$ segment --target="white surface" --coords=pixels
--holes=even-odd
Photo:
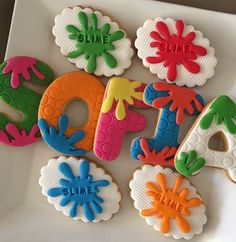
[[[97,241],[108,242],[133,241],[138,242],[175,241],[171,238],[165,238],[144,222],[133,205],[128,184],[133,172],[141,164],[129,157],[129,147],[132,139],[137,136],[144,135],[151,136],[154,132],[155,122],[153,117],[158,115],[155,110],[146,110],[142,112],[148,117],[148,127],[140,134],[127,135],[121,154],[118,159],[110,163],[100,162],[106,169],[112,173],[122,192],[121,210],[110,221],[97,224],[87,224],[69,219],[52,207],[41,193],[41,187],[37,184],[40,176],[40,168],[46,164],[48,159],[58,154],[41,141],[28,147],[18,149],[0,145],[0,159],[1,163],[0,176],[0,242],[24,242],[28,241],[41,242],[70,242],[75,241],[90,242]],[[218,62],[215,75],[205,86],[195,89],[204,96],[207,102],[218,94],[227,94],[236,100],[236,30],[236,16],[151,1],[128,1],[114,0],[110,1],[104,0],[17,0],[6,57],[18,55],[32,55],[48,63],[55,71],[56,75],[75,69],[74,65],[68,62],[54,42],[54,38],[51,32],[54,16],[62,11],[66,7],[84,3],[98,9],[111,16],[129,33],[130,37],[135,38],[136,29],[148,18],[157,16],[179,18],[201,30],[211,42],[216,51]],[[224,241],[231,242],[235,241],[236,211],[235,207],[236,195],[236,185],[228,180],[222,170],[206,168],[198,175],[191,180],[201,195],[207,208],[208,224],[204,227],[203,234],[195,237],[190,241],[199,242],[220,242]],[[149,82],[156,80],[155,75],[150,74],[148,70],[142,66],[141,60],[135,57],[133,61],[133,66],[123,74],[129,78]],[[181,139],[192,123],[193,119],[187,118],[181,128]],[[90,153],[88,157],[94,157]]]

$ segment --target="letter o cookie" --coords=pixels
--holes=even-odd
[[[93,76],[84,72],[70,72],[58,77],[48,88],[45,92],[41,100],[39,110],[38,117],[39,119],[38,124],[44,140],[49,146],[62,153],[66,154],[81,155],[92,149],[96,126],[102,102],[105,89],[101,82]],[[88,111],[88,117],[86,122],[81,126],[80,130],[72,127],[68,127],[68,117],[62,114],[66,105],[73,100],[81,100],[87,105]]]

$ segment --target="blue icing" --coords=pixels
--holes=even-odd
[[[179,145],[178,141],[179,127],[175,122],[176,118],[176,111],[170,111],[169,108],[171,104],[171,101],[165,105],[161,110],[159,119],[156,126],[156,130],[153,138],[145,138],[148,144],[149,150],[155,150],[158,152],[162,150],[165,146],[172,147],[178,147]],[[168,91],[158,91],[153,88],[153,84],[149,84],[145,89],[144,94],[144,98],[145,102],[151,106],[153,101],[159,97],[169,96]],[[140,139],[144,137],[140,137],[133,140],[130,150],[131,155],[134,159],[138,159],[139,154],[145,155],[144,154],[140,146]],[[204,106],[204,100],[198,93],[195,98]],[[199,114],[199,112],[195,106],[193,102],[192,104],[194,111],[193,115]]]
[[[42,136],[45,142],[51,147],[60,152],[64,154],[73,155],[84,155],[86,152],[86,150],[76,148],[74,144],[81,140],[85,137],[84,131],[80,130],[75,132],[70,136],[66,136],[64,133],[67,128],[68,128],[69,122],[68,117],[65,115],[61,115],[58,120],[58,133],[56,130],[54,126],[48,126],[45,120],[43,119],[38,120],[38,125],[42,134]]]
[[[104,200],[96,195],[99,193],[99,187],[104,187],[109,185],[111,183],[107,180],[101,180],[93,181],[93,177],[89,173],[89,161],[84,160],[80,163],[79,172],[80,176],[75,176],[72,171],[69,165],[64,162],[59,165],[59,171],[63,174],[66,179],[62,178],[59,181],[60,187],[55,187],[48,190],[48,196],[53,197],[62,196],[60,202],[60,206],[64,207],[71,203],[70,213],[70,217],[75,217],[77,213],[77,207],[82,207],[83,214],[89,222],[93,221],[95,218],[95,213],[100,214],[103,210],[100,205]]]

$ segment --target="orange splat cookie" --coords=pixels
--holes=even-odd
[[[141,216],[145,217],[148,224],[153,226],[155,230],[159,231],[167,236],[172,236],[176,239],[191,239],[196,234],[201,234],[203,227],[207,220],[205,213],[205,207],[199,194],[197,194],[196,189],[191,185],[187,179],[183,178],[178,174],[167,168],[163,168],[159,166],[144,165],[141,169],[135,171],[133,178],[130,183],[131,192],[131,196],[133,199],[135,208],[139,210]]]

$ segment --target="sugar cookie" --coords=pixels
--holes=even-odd
[[[191,239],[194,235],[202,233],[203,225],[208,221],[205,212],[205,207],[200,196],[196,191],[195,187],[190,184],[189,180],[182,177],[168,168],[163,168],[159,166],[144,165],[141,169],[136,170],[134,173],[133,178],[130,182],[131,196],[134,201],[134,207],[139,211],[140,215],[146,219],[147,224],[153,226],[155,230],[159,231],[166,236],[171,236],[176,239]]]
[[[179,87],[175,85],[167,84],[159,82],[156,82],[147,86],[144,91],[144,101],[153,108],[161,110],[159,116],[156,127],[156,130],[153,138],[139,138],[133,139],[130,150],[132,158],[141,160],[142,162],[157,165],[170,166],[174,166],[174,156],[179,145],[178,140],[179,128],[184,119],[184,113],[195,115],[199,114],[203,108],[204,101],[201,96],[192,90],[184,87]]]
[[[157,75],[161,79],[165,79],[170,83],[174,83],[179,86],[185,85],[189,87],[204,85],[208,79],[212,77],[215,73],[214,69],[217,63],[214,49],[210,45],[209,40],[203,37],[203,34],[199,31],[195,30],[193,26],[184,24],[182,20],[176,20],[169,18],[165,18],[158,17],[154,19],[148,19],[137,31],[137,38],[135,42],[135,45],[138,50],[138,55],[140,59],[142,59],[144,66],[149,68],[150,72]]]
[[[112,179],[102,168],[98,168],[95,164],[89,161],[85,158],[81,159],[77,159],[73,157],[68,158],[60,156],[62,157],[50,159],[47,165],[41,169],[41,176],[39,182],[42,188],[43,195],[47,197],[49,203],[53,204],[58,211],[62,211],[65,216],[68,216],[76,220],[81,220],[84,222],[98,222],[111,219],[112,215],[118,212],[120,208],[121,195],[116,184],[114,183]]]
[[[23,85],[26,81],[38,86],[48,86],[54,77],[52,70],[48,65],[32,57],[24,56],[17,56],[9,59],[0,65],[0,99],[12,108],[22,114],[22,119],[15,121],[10,118],[8,114],[1,112],[0,117],[0,142],[12,146],[23,146],[28,145],[38,140],[40,136],[39,130],[37,124],[37,116],[38,108],[41,97],[41,95]]]
[[[53,28],[53,34],[55,37],[56,44],[60,47],[61,53],[67,57],[69,61],[75,64],[80,69],[84,69],[86,72],[93,73],[99,76],[104,75],[106,76],[119,75],[123,73],[125,69],[129,68],[131,64],[131,59],[133,55],[133,50],[131,47],[131,41],[126,36],[125,32],[119,28],[118,24],[112,21],[109,16],[104,16],[101,12],[93,10],[89,8],[83,8],[76,6],[78,7],[64,9],[63,12],[55,17],[55,24]]]
[[[102,83],[98,79],[91,75],[84,72],[70,72],[58,77],[47,89],[44,94],[40,103],[38,117],[39,119],[38,124],[44,140],[47,144],[56,150],[64,154],[75,155],[82,155],[92,149],[97,122],[102,102],[105,89]],[[88,111],[88,117],[86,122],[80,128],[68,127],[68,117],[63,114],[64,108],[71,100],[81,100],[87,105]]]
[[[143,130],[146,125],[146,121],[144,116],[136,112],[129,110],[129,105],[138,108],[143,108],[148,106],[142,102],[143,95],[143,91],[146,85],[141,82],[129,80],[127,78],[119,77],[114,77],[109,80],[107,85],[97,126],[96,131],[94,145],[94,152],[97,157],[102,160],[111,161],[118,157],[120,152],[124,137],[126,132],[138,132]]]
[[[227,96],[222,95],[214,99],[203,111],[190,130],[185,139],[177,151],[175,159],[175,166],[178,171],[185,176],[190,176],[199,172],[204,165],[207,166],[221,168],[226,170],[233,181],[236,182],[236,104]],[[209,140],[216,134],[223,135],[227,150],[221,151],[209,149]]]

